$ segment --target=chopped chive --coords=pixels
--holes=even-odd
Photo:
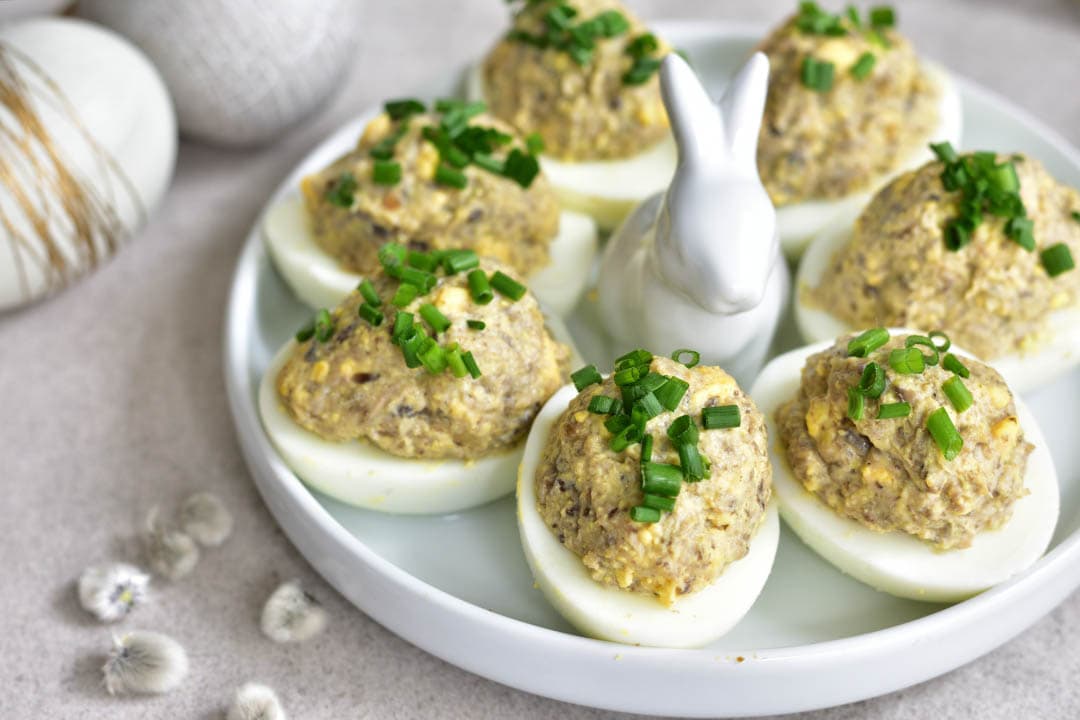
[[[636,425],[630,424],[613,437],[610,442],[610,447],[613,452],[620,453],[626,450],[629,446],[639,442],[642,435],[641,429]]]
[[[426,337],[420,329],[414,326],[400,338],[398,343],[401,348],[404,359],[408,368],[414,368],[419,367],[421,363],[418,352]]]
[[[485,305],[491,302],[494,296],[486,274],[479,268],[468,273],[467,280],[472,298],[478,304]]]
[[[1080,223],[1080,211],[1074,210],[1072,210],[1070,214],[1071,218],[1075,221],[1079,223]]]
[[[603,423],[606,429],[613,434],[617,434],[632,424],[631,419],[625,415],[613,415]]]
[[[941,143],[931,143],[930,147],[932,151],[939,160],[944,163],[954,163],[958,161],[958,155],[955,150],[949,142],[943,142]]]
[[[705,429],[727,429],[741,426],[741,416],[739,406],[734,404],[729,405],[710,407],[704,408],[702,412],[702,424]]]
[[[859,421],[863,418],[865,407],[865,397],[853,386],[848,389],[848,399],[847,416],[854,421]]]
[[[358,185],[354,175],[350,172],[344,171],[338,178],[329,188],[324,196],[327,202],[338,207],[351,208],[354,200],[354,195]]]
[[[434,304],[428,303],[424,303],[419,308],[419,313],[421,316],[436,333],[444,332],[451,327],[451,322]]]
[[[833,63],[826,61],[819,61],[810,56],[806,56],[803,61],[801,71],[801,78],[804,86],[818,92],[828,92],[833,87],[835,68]]]
[[[675,504],[675,498],[666,497],[652,494],[645,494],[642,505],[646,508],[651,508],[660,511],[669,512],[673,511]]]
[[[683,349],[678,349],[671,354],[671,359],[682,364],[688,368],[692,368],[699,364],[700,360],[700,353],[694,350],[685,348]],[[685,360],[681,359],[683,355],[688,355],[689,359]]]
[[[655,508],[639,505],[630,509],[630,516],[633,521],[637,522],[653,524],[659,522],[661,517],[660,510]]]
[[[443,372],[447,367],[446,351],[432,338],[426,338],[423,342],[417,354],[421,362],[429,373],[438,375]]]
[[[893,27],[895,24],[895,13],[892,7],[888,6],[878,6],[870,9],[869,16],[870,25],[876,29]]]
[[[401,340],[414,328],[414,318],[413,314],[400,310],[396,312],[391,337],[393,344],[400,344]]]
[[[401,284],[396,290],[391,302],[397,307],[402,308],[406,306],[416,298],[419,292],[416,286],[409,284]]]
[[[387,186],[393,186],[400,182],[402,175],[402,169],[399,162],[388,160],[375,160],[373,168],[372,180],[375,184]]]
[[[324,308],[318,311],[315,318],[315,337],[320,342],[326,342],[332,337],[334,330],[334,324],[331,316],[328,310]]]
[[[466,321],[467,323],[467,328],[478,331],[486,329],[486,323],[483,321],[470,319]]]
[[[1058,243],[1042,251],[1040,257],[1043,265],[1048,275],[1055,277],[1068,271],[1074,269],[1075,265],[1073,257],[1069,248],[1065,243]]]
[[[851,23],[856,27],[860,27],[862,23],[859,11],[855,5],[848,5],[846,9],[846,14]]]
[[[466,376],[468,372],[461,354],[460,350],[455,348],[446,352],[446,356],[447,365],[452,375],[456,378],[462,378]]]
[[[468,249],[459,249],[448,252],[443,259],[443,265],[447,274],[456,274],[467,270],[471,270],[479,266],[479,258],[475,251]]]
[[[912,411],[911,405],[906,402],[898,402],[894,403],[884,403],[880,405],[878,410],[877,419],[894,419],[908,417]]]
[[[675,410],[679,405],[683,397],[689,388],[689,384],[679,378],[672,377],[668,377],[663,385],[659,388],[653,391],[655,395],[665,409],[669,411]]]
[[[525,139],[526,147],[529,153],[533,155],[539,155],[545,150],[545,144],[543,139],[538,132],[533,132],[526,136]]]
[[[876,362],[869,362],[863,372],[858,386],[857,387],[859,393],[868,398],[879,398],[884,391],[886,384],[886,378],[884,369]]]
[[[1033,252],[1036,246],[1034,236],[1034,223],[1030,218],[1022,217],[1013,217],[1006,222],[1005,229],[1006,235],[1015,242],[1029,252]]]
[[[650,462],[641,463],[643,481],[642,486],[645,493],[659,495],[667,497],[676,497],[681,489],[683,472],[680,467],[668,464]]]
[[[367,303],[378,308],[382,304],[373,284],[369,279],[365,279],[359,284],[358,289],[361,295]]]
[[[923,372],[925,368],[925,358],[919,350],[911,348],[898,348],[891,351],[889,357],[889,363],[893,370],[901,374],[918,374]]]
[[[428,272],[434,272],[438,266],[438,262],[434,255],[429,253],[409,250],[407,254],[406,259],[406,264],[411,267]]]
[[[637,381],[646,374],[646,370],[641,366],[633,366],[615,372],[612,377],[616,385],[621,386],[631,385]]]
[[[934,347],[941,353],[946,353],[951,347],[951,341],[948,335],[941,331],[933,331],[927,334],[931,341],[934,341]],[[940,339],[943,342],[939,343],[935,341]]]
[[[960,377],[954,375],[943,384],[942,388],[957,413],[961,413],[970,408],[973,403],[973,398],[970,392],[966,387]]]
[[[640,460],[642,463],[651,461],[654,441],[651,434],[645,434],[641,441],[641,449]]]
[[[947,461],[951,461],[959,454],[963,447],[963,440],[956,428],[946,409],[942,406],[930,414],[927,420],[927,428],[942,454]]]
[[[641,85],[647,82],[657,71],[661,64],[660,58],[644,57],[639,57],[634,59],[630,69],[622,76],[622,82],[627,85]]]
[[[504,162],[503,175],[514,181],[523,188],[529,188],[540,171],[539,163],[535,157],[518,149],[514,148],[508,153]]]
[[[617,399],[603,395],[597,395],[591,398],[588,407],[588,412],[596,414],[611,414]]]
[[[930,337],[918,335],[912,335],[905,339],[905,348],[913,348],[917,350],[916,345],[930,348],[930,354],[923,354],[923,359],[925,366],[934,366],[938,364],[940,357],[938,347]]]
[[[383,245],[378,252],[378,258],[381,264],[386,268],[403,264],[407,255],[407,249],[402,245],[394,242],[390,242]]]
[[[384,320],[384,316],[380,309],[366,302],[358,306],[358,315],[374,327],[380,326]]]
[[[651,33],[645,33],[637,36],[627,44],[625,52],[632,57],[641,57],[650,55],[659,50],[659,42],[656,36]]]
[[[467,183],[467,179],[463,172],[442,162],[437,166],[434,177],[435,182],[441,185],[447,186],[459,189],[466,187]]]
[[[409,98],[405,99],[389,101],[384,104],[384,110],[391,119],[395,121],[403,119],[412,115],[425,112],[425,105],[417,99]]]
[[[635,349],[621,356],[615,360],[614,366],[615,370],[622,370],[630,367],[642,365],[647,365],[652,362],[653,356],[649,351],[642,349]]]
[[[885,328],[877,327],[866,331],[850,340],[847,346],[847,350],[848,356],[864,358],[874,351],[887,343],[889,339],[889,333]]]
[[[850,69],[852,76],[859,80],[863,80],[870,75],[876,63],[876,56],[870,52],[864,52]]]
[[[691,443],[684,443],[677,446],[677,451],[685,480],[688,482],[698,482],[702,480],[706,477],[706,470],[700,453],[696,445]]]
[[[942,367],[960,377],[965,378],[970,377],[970,370],[954,355],[950,353],[945,356],[945,357],[942,363]]]
[[[648,419],[655,417],[664,411],[663,407],[653,393],[649,392],[639,400],[634,409],[643,411]]]
[[[590,385],[602,383],[602,377],[595,366],[590,364],[583,367],[571,374],[571,378],[578,392],[580,392]]]
[[[462,358],[471,377],[475,379],[480,377],[482,373],[475,360],[471,351],[463,353]]]
[[[682,415],[671,423],[667,431],[667,435],[675,445],[690,443],[690,444],[697,443],[699,436],[698,430],[692,417],[688,415]]]
[[[297,331],[295,335],[296,342],[305,342],[310,339],[315,335],[315,321],[311,320]]]
[[[490,286],[497,292],[513,301],[518,301],[524,296],[527,289],[526,287],[501,271],[495,271],[490,278]]]

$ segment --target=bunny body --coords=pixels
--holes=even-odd
[[[669,190],[649,198],[634,211],[612,237],[605,251],[599,278],[600,308],[605,324],[622,351],[638,346],[665,353],[681,348],[697,349],[705,363],[721,366],[743,384],[752,380],[762,365],[790,291],[789,272],[781,257],[774,209],[758,177],[756,167],[756,143],[767,86],[768,62],[759,52],[744,66],[726,91],[718,112],[690,68],[677,55],[668,56],[661,69],[662,88],[679,151],[679,164]]]

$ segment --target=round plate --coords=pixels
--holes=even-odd
[[[784,530],[774,571],[756,605],[736,628],[713,646],[699,650],[667,650],[627,646],[578,637],[554,611],[533,584],[519,543],[512,497],[460,514],[429,517],[390,516],[353,508],[308,490],[275,453],[262,430],[255,401],[259,381],[273,354],[311,314],[286,288],[266,257],[257,224],[239,259],[229,302],[225,332],[225,373],[229,401],[247,463],[267,504],[293,543],[328,581],[359,608],[404,639],[453,664],[510,686],[569,702],[623,711],[686,716],[741,716],[792,712],[845,703],[889,692],[940,675],[1000,645],[1046,614],[1080,583],[1080,447],[1074,436],[1080,420],[1080,373],[1074,373],[1026,398],[1046,433],[1062,483],[1062,512],[1050,551],[1037,565],[1010,581],[975,598],[953,606],[924,604],[884,595],[841,574]],[[1061,180],[1080,187],[1080,155],[1061,138],[1016,107],[969,82],[958,80],[966,119],[965,148],[1029,152]],[[764,31],[764,27],[695,22],[656,24],[676,47],[684,48],[715,95]],[[329,137],[281,184],[271,203],[295,191],[300,177],[324,165],[353,146],[364,122],[360,117]],[[595,308],[586,300],[571,324],[586,360],[605,362],[610,352],[595,324]],[[428,97],[454,95],[462,73],[423,93]],[[776,350],[794,345],[795,332],[787,321]]]

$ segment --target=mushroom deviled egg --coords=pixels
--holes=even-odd
[[[851,6],[844,14],[830,14],[813,2],[801,2],[799,11],[776,29],[758,46],[768,57],[771,69],[769,89],[758,145],[759,174],[775,206],[782,245],[788,257],[799,257],[812,237],[833,221],[854,219],[873,191],[895,174],[928,160],[927,142],[959,142],[962,118],[960,100],[946,71],[919,58],[908,41],[895,30],[895,14],[889,7],[877,7],[864,14]]]
[[[314,308],[335,306],[363,277],[379,268],[377,252],[385,242],[396,242],[420,252],[468,249],[502,263],[528,279],[532,290],[554,313],[567,314],[584,290],[597,245],[596,224],[585,215],[559,209],[558,199],[536,161],[537,144],[523,140],[508,126],[485,114],[485,104],[441,99],[430,109],[414,98],[385,103],[384,111],[367,125],[356,148],[301,182],[302,198],[292,195],[270,209],[264,221],[264,238],[277,267],[299,298]]]
[[[385,268],[371,275],[333,311],[324,310],[276,355],[260,386],[259,405],[266,432],[286,463],[309,486],[350,504],[393,513],[439,513],[457,511],[490,501],[511,491],[525,436],[541,405],[566,381],[572,350],[557,338],[567,337],[558,320],[547,321],[560,330],[551,332],[535,299],[507,267],[462,249],[440,257],[407,251],[402,245],[388,244],[379,252]]]
[[[854,224],[836,225],[815,240],[804,258],[798,274],[795,313],[800,332],[810,342],[829,339],[861,327],[875,325],[941,328],[961,345],[993,364],[1019,393],[1048,382],[1080,361],[1080,274],[1074,270],[1074,258],[1080,251],[1080,192],[1055,181],[1037,160],[1021,155],[1004,156],[986,152],[959,155],[949,144],[934,145],[939,160],[898,177],[877,193]]]
[[[774,359],[764,370],[751,391],[767,417],[773,448],[774,483],[782,517],[801,539],[840,570],[882,591],[919,601],[959,601],[1009,579],[1035,563],[1047,549],[1058,517],[1059,489],[1049,450],[1033,416],[995,370],[952,347],[943,333],[925,335],[875,328],[861,334],[800,349]]]
[[[527,134],[535,133],[545,144],[541,164],[566,207],[593,216],[603,229],[613,229],[637,203],[667,187],[676,166],[676,151],[661,98],[656,72],[670,48],[661,38],[651,32],[617,0],[527,0],[516,9],[512,28],[497,44],[482,63],[471,71],[469,95],[487,101],[494,115]]]
[[[617,360],[613,374],[604,380],[593,365],[572,374],[574,383],[557,392],[543,409],[532,427],[520,471],[517,494],[519,528],[525,555],[538,585],[555,609],[586,635],[618,642],[665,647],[702,647],[725,633],[745,615],[760,593],[772,568],[778,541],[778,518],[771,498],[771,472],[764,420],[752,401],[728,374],[716,367],[693,367],[637,349]]]

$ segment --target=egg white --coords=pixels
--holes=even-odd
[[[958,147],[962,133],[962,105],[955,83],[944,69],[935,64],[924,62],[925,70],[936,79],[941,89],[939,109],[939,124],[932,136],[927,138],[911,156],[901,163],[896,170],[877,179],[869,190],[834,200],[813,200],[777,207],[777,221],[783,251],[788,258],[797,259],[806,249],[812,239],[826,227],[835,222],[853,223],[875,192],[897,175],[920,166],[934,158],[928,143],[947,141]]]
[[[993,360],[993,365],[1015,392],[1024,393],[1051,382],[1080,363],[1080,307],[1062,309],[1052,313],[1048,322],[1052,333],[1043,344],[1029,352],[1007,354]],[[803,257],[797,272],[794,297],[794,317],[799,331],[806,343],[832,339],[857,330],[825,309],[807,305],[802,295],[805,289],[819,286],[836,253],[852,240],[853,221],[838,221],[826,228],[812,243]]]
[[[778,407],[796,396],[801,382],[801,371],[808,357],[833,345],[831,340],[785,353],[767,364],[750,393],[767,419],[775,491],[785,523],[810,547],[846,574],[879,590],[901,597],[930,602],[960,601],[1009,579],[1034,564],[1045,552],[1051,540],[1059,512],[1059,493],[1057,477],[1046,441],[1033,415],[1019,397],[1015,398],[1019,423],[1027,440],[1036,446],[1028,461],[1024,487],[1031,493],[1015,502],[1012,518],[1000,529],[980,533],[969,548],[939,552],[919,539],[901,532],[879,533],[835,512],[803,487],[793,474],[780,443],[775,417]]]
[[[517,490],[518,525],[524,552],[538,586],[557,611],[582,633],[592,637],[622,643],[671,648],[699,647],[710,643],[730,630],[748,611],[759,595],[771,571],[779,539],[779,523],[775,502],[771,502],[746,556],[728,566],[712,584],[697,592],[680,598],[669,608],[651,597],[599,583],[592,579],[579,557],[560,543],[544,522],[538,510],[535,491],[535,475],[552,427],[578,392],[569,384],[551,397],[535,420],[529,435],[519,472]]]
[[[604,231],[613,230],[642,200],[667,189],[673,176],[677,162],[677,150],[673,136],[669,133],[663,140],[634,156],[622,159],[569,162],[546,156],[540,158],[542,169],[556,190],[565,208],[591,216]],[[468,71],[466,79],[466,95],[471,100],[485,100],[485,95],[481,66],[475,65]]]
[[[344,296],[356,288],[363,276],[341,268],[337,260],[319,246],[312,235],[307,211],[301,198],[293,193],[267,210],[262,226],[264,240],[277,268],[298,298],[313,308],[336,306]],[[591,217],[565,210],[560,215],[559,232],[550,244],[550,263],[527,278],[528,285],[542,303],[560,316],[568,314],[577,303],[585,289],[598,245],[597,228]]]
[[[285,462],[305,484],[347,504],[388,513],[409,514],[438,514],[455,512],[484,504],[510,493],[514,487],[516,472],[524,451],[524,441],[507,451],[475,459],[420,460],[395,456],[364,441],[330,442],[299,426],[286,412],[276,390],[276,377],[297,345],[291,339],[276,355],[265,372],[259,387],[258,404],[264,428],[270,440]],[[570,346],[572,367],[578,367],[582,362],[561,319],[545,317],[546,324],[554,337]]]

